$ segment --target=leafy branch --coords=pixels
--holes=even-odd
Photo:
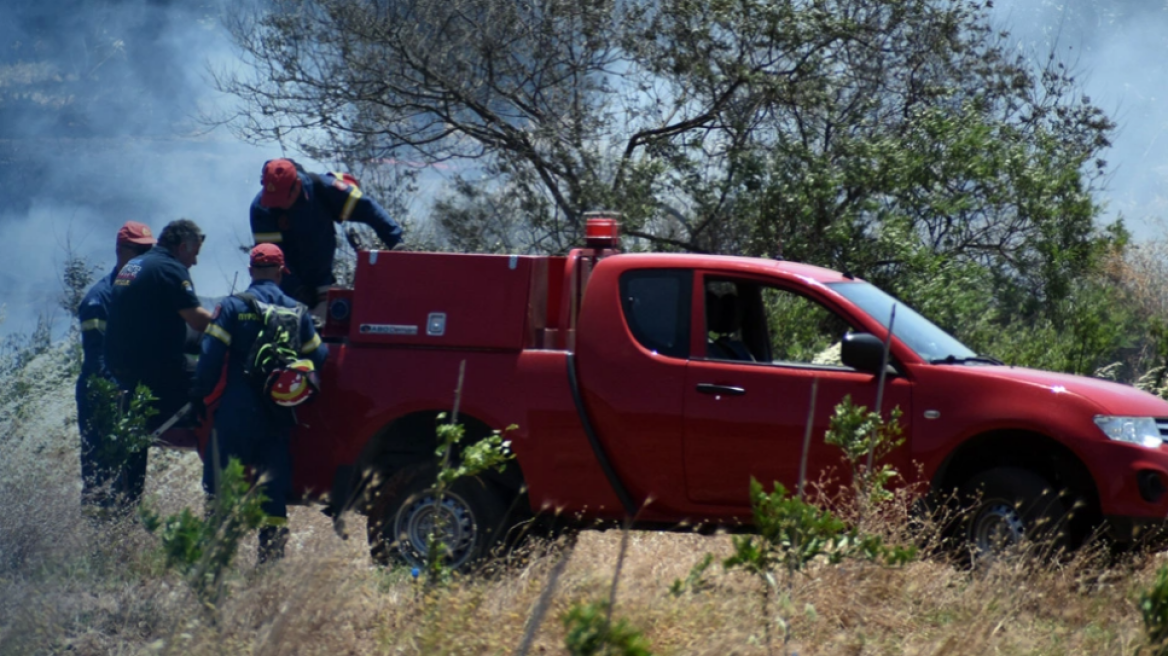
[[[87,392],[92,409],[90,427],[98,434],[103,436],[99,455],[104,462],[113,463],[120,469],[129,457],[149,447],[151,439],[146,427],[150,418],[158,414],[158,410],[152,405],[157,399],[146,385],[139,384],[132,393],[125,394],[114,381],[98,376],[91,376],[88,381]]]
[[[220,474],[218,493],[208,499],[207,515],[200,519],[187,507],[179,514],[163,518],[145,504],[139,513],[147,531],[159,535],[167,567],[177,569],[185,576],[196,596],[205,607],[213,610],[223,594],[223,583],[226,575],[231,569],[240,543],[247,535],[261,527],[269,519],[262,509],[262,505],[266,500],[258,486],[249,485],[242,463],[237,458],[231,458],[227,466]]]

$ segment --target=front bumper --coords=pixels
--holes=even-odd
[[[1092,441],[1085,447],[1081,457],[1089,469],[1099,494],[1100,510],[1105,517],[1128,518],[1136,525],[1162,523],[1168,520],[1168,445],[1153,449],[1131,444],[1102,441]]]
[[[1105,528],[1109,537],[1117,543],[1127,546],[1138,546],[1161,547],[1168,543],[1168,521],[1139,517],[1117,516],[1105,516]]]

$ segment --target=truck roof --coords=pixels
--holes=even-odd
[[[717,255],[656,253],[620,254],[610,256],[605,260],[611,263],[619,262],[622,268],[637,268],[641,267],[658,268],[712,268],[724,271],[796,277],[821,283],[854,282],[859,278],[846,276],[842,273],[831,269],[797,262],[746,257]]]

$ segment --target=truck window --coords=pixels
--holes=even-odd
[[[779,288],[763,287],[761,295],[767,321],[773,360],[777,362],[830,365],[841,365],[839,346],[843,336],[850,328],[849,324],[832,311],[806,297]]]
[[[707,355],[708,359],[826,365],[840,365],[839,341],[850,328],[848,323],[832,311],[815,301],[787,290],[744,280],[706,279],[704,296],[707,334]]]
[[[648,350],[673,357],[684,358],[688,356],[690,311],[690,300],[692,285],[692,272],[687,270],[655,269],[632,271],[623,274],[620,281],[622,305],[627,323],[635,339]]]
[[[770,359],[765,354],[765,349],[760,349],[756,339],[753,350],[744,338],[744,334],[752,334],[751,326],[746,324],[747,308],[753,305],[749,284],[723,280],[706,280],[704,297],[707,338],[706,345],[706,358],[720,360],[755,361]],[[754,316],[760,316],[755,311]]]

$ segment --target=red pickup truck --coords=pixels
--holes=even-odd
[[[894,298],[850,274],[794,262],[689,254],[618,254],[613,220],[589,223],[589,247],[554,257],[360,251],[353,289],[331,291],[324,338],[331,343],[320,396],[302,408],[293,444],[295,490],[303,502],[326,500],[332,513],[354,508],[369,514],[369,536],[376,557],[395,549],[414,561],[441,513],[456,566],[485,552],[516,512],[550,512],[585,523],[635,519],[638,526],[735,525],[750,521],[749,478],[795,486],[813,382],[819,381],[808,469],[811,480],[832,466],[843,474],[840,450],[822,442],[834,406],[847,394],[858,404],[875,407],[888,321],[895,311],[882,405],[885,412],[899,406],[906,443],[887,459],[901,472],[927,481],[932,490],[979,497],[964,527],[968,540],[985,549],[1077,507],[1065,533],[1075,541],[1103,523],[1120,543],[1134,539],[1141,526],[1160,523],[1168,513],[1168,402],[1129,386],[1088,378],[1007,366],[977,354]],[[428,491],[434,478],[436,416],[452,410],[462,362],[466,362],[458,418],[472,438],[516,424],[508,435],[517,460],[506,472],[460,482],[440,503]]]

